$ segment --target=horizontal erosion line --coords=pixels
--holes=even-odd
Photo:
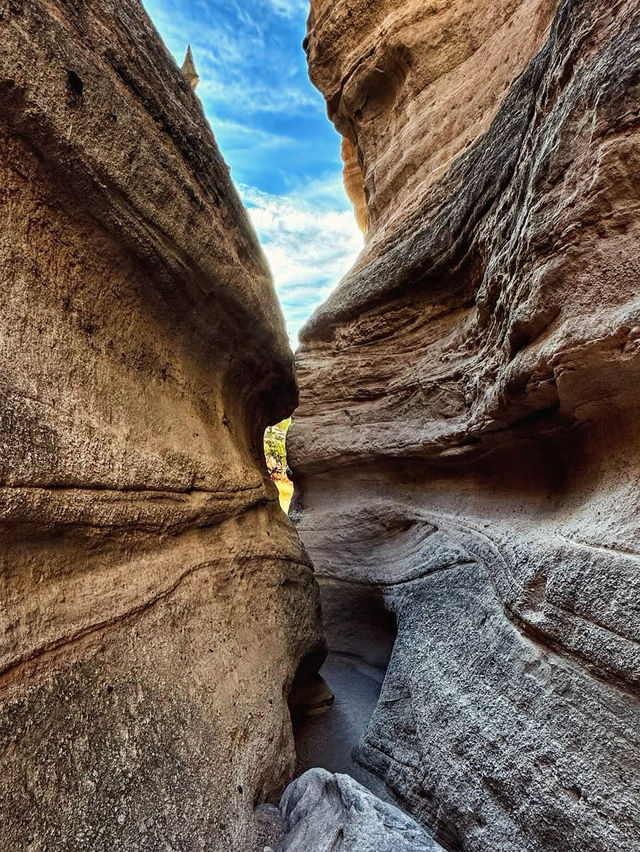
[[[83,640],[104,634],[110,630],[126,624],[148,612],[161,602],[171,597],[188,578],[202,571],[218,567],[229,570],[228,560],[219,558],[202,562],[190,567],[178,576],[171,585],[160,591],[150,599],[142,602],[126,611],[80,629],[71,635],[58,638],[12,661],[0,669],[0,689],[13,677],[19,677],[21,670],[30,665],[38,665],[47,659],[52,657],[62,650],[79,645]],[[253,554],[233,557],[239,562],[276,561],[298,566],[312,574],[309,564],[287,555]],[[231,570],[228,576],[233,576]]]
[[[264,488],[250,488],[235,492],[194,492],[190,494],[171,492],[128,492],[75,489],[49,492],[45,489],[16,489],[28,492],[23,499],[10,499],[11,489],[3,490],[0,486],[0,496],[5,495],[4,505],[0,507],[0,528],[5,529],[9,526],[19,529],[21,524],[35,524],[49,528],[84,529],[119,531],[137,531],[147,534],[180,534],[193,528],[212,528],[241,515],[246,515],[262,507],[277,504],[279,497],[269,495]]]
[[[316,578],[342,584],[362,587],[367,588],[379,588],[383,589],[396,587],[409,584],[446,571],[469,567],[478,565],[477,559],[471,560],[461,560],[427,570],[415,576],[393,581],[387,581],[379,579],[365,579],[341,577],[334,575],[316,572]]]
[[[158,488],[133,486],[120,488],[98,484],[75,485],[57,484],[28,485],[24,484],[0,484],[0,490],[30,493],[43,492],[75,492],[91,494],[97,493],[112,494],[144,494],[165,496],[169,498],[177,496],[210,495],[223,497],[263,490],[263,484],[258,484],[247,486],[241,486],[236,489],[178,488]]]

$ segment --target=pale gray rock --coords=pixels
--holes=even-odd
[[[338,774],[333,775],[325,770],[316,768],[307,772],[288,787],[281,801],[281,813],[286,834],[277,852],[378,852],[437,852],[442,850],[419,825],[397,808],[380,800],[348,775]]]

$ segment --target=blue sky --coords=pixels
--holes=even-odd
[[[309,82],[301,43],[305,34],[309,0],[142,0],[177,63],[182,64],[186,47],[190,42],[201,81],[197,91],[221,149],[259,235],[273,273],[294,346],[298,330],[317,305],[321,303],[351,265],[363,244],[341,180],[340,140],[326,116],[324,100]]]

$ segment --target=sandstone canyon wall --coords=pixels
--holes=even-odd
[[[1,208],[0,264],[4,295],[0,315],[0,468],[2,472],[0,638],[0,848],[18,852],[101,850],[244,850],[252,847],[254,803],[278,795],[295,766],[287,695],[300,661],[321,649],[317,592],[306,556],[267,476],[261,447],[264,427],[289,415],[297,401],[292,359],[268,270],[200,106],[136,0],[0,0]]]
[[[330,116],[344,138],[345,173],[359,220],[368,231],[366,246],[355,266],[303,330],[298,358],[301,403],[290,434],[289,450],[297,488],[296,521],[320,579],[329,644],[335,650],[385,664],[389,633],[381,624],[392,613],[397,634],[380,700],[359,751],[359,759],[376,772],[446,849],[468,852],[636,851],[640,846],[640,535],[638,524],[640,365],[640,5],[637,0],[432,0],[313,0],[306,44],[312,79],[326,97]]]

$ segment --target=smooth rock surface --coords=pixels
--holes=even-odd
[[[447,2],[313,0],[307,46],[311,73],[361,170],[369,231],[365,248],[355,266],[303,330],[297,359],[302,402],[290,431],[289,456],[297,481],[293,515],[320,577],[330,648],[375,664],[388,640],[378,613],[391,610],[397,621],[397,636],[380,699],[359,751],[359,759],[381,776],[408,810],[451,852],[634,851],[640,847],[640,626],[639,423],[640,403],[640,111],[640,4],[636,0],[491,3],[477,0]],[[360,204],[349,167],[350,195]]]
[[[254,804],[279,797],[296,764],[286,696],[302,660],[322,651],[317,591],[306,555],[267,475],[262,448],[264,428],[289,416],[297,401],[292,355],[267,267],[196,96],[165,49],[138,0],[0,0],[0,130],[2,303],[0,313],[0,848],[23,852],[248,850],[255,840]]]
[[[281,801],[281,811],[284,827],[284,838],[278,848],[278,852],[442,852],[441,848],[412,820],[392,805],[378,799],[369,791],[347,775],[330,773],[322,769],[312,769],[296,780],[288,787]]]

